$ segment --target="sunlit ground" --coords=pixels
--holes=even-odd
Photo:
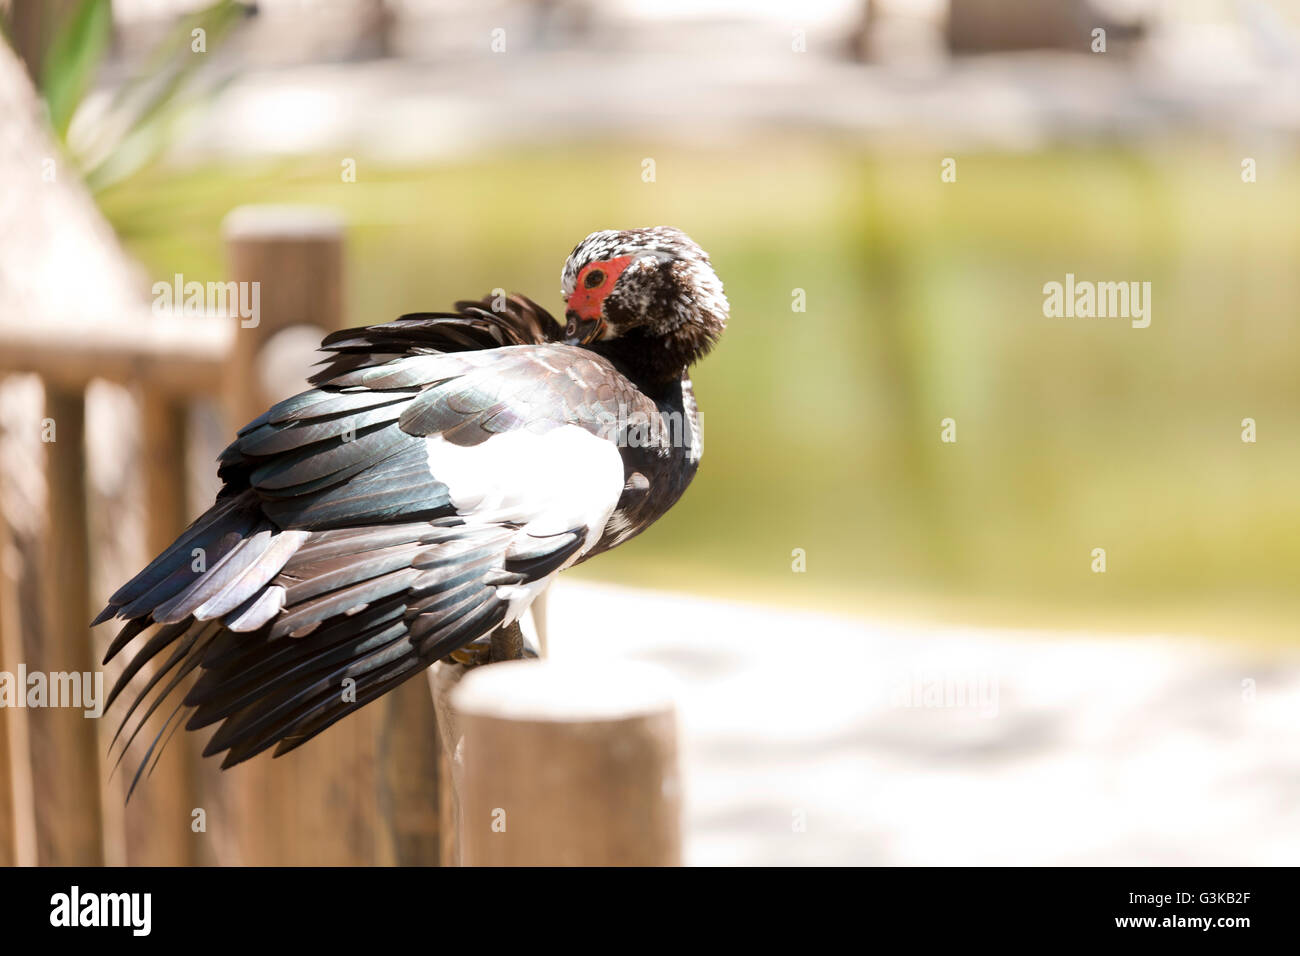
[[[343,209],[349,220],[348,320],[369,324],[505,286],[557,308],[559,268],[574,243],[592,229],[665,223],[682,226],[709,250],[734,306],[729,332],[695,377],[706,422],[703,471],[681,505],[642,538],[578,572],[598,579],[859,612],[1042,627],[1207,633],[1248,640],[1293,640],[1300,613],[1300,335],[1300,226],[1300,160],[1260,156],[1260,183],[1245,185],[1233,150],[1179,143],[1144,151],[1096,150],[962,157],[956,183],[940,183],[940,152],[877,157],[802,136],[799,148],[771,141],[713,152],[630,147],[521,148],[514,158],[386,169],[359,158],[357,183],[342,183],[338,157],[182,171],[151,169],[100,197],[106,212],[154,282],[178,272],[202,281],[224,275],[219,221],[236,204],[257,202],[324,203]],[[1132,329],[1126,319],[1045,319],[1042,286],[1069,272],[1081,279],[1152,282],[1151,327]],[[956,420],[957,443],[940,442],[941,420]],[[655,157],[656,182],[641,182],[641,159]],[[1107,573],[1091,571],[1093,548],[1106,548]],[[1243,418],[1257,421],[1258,442],[1241,441]],[[807,312],[791,311],[794,289],[806,290]],[[807,572],[790,569],[795,547],[806,551]]]
[[[1106,635],[891,622],[562,580],[550,598],[551,651],[556,660],[632,661],[659,666],[678,686],[685,789],[686,860],[706,865],[1285,865],[1300,853],[1300,830],[1295,826],[1294,715],[1300,703],[1300,667],[1270,650],[1129,633]]]

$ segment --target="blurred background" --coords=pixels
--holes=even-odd
[[[185,441],[149,445],[150,373],[131,350],[147,332],[153,282],[225,280],[232,274],[230,211],[249,204],[325,207],[343,226],[339,303],[319,325],[375,323],[505,287],[559,310],[559,270],[571,246],[594,229],[672,223],[708,249],[733,306],[727,337],[694,375],[708,441],[702,471],[682,503],[636,542],[572,573],[554,597],[554,653],[656,660],[682,680],[690,863],[1294,863],[1297,857],[1300,571],[1300,177],[1300,4],[1283,0],[809,0],[805,2],[292,0],[208,4],[181,0],[0,0],[14,68],[1,71],[0,336],[5,453],[9,631],[29,636],[51,589],[23,572],[23,553],[43,548],[40,421],[50,382],[90,382],[85,411],[89,600],[96,605],[148,556],[158,470],[185,484],[177,510],[194,516],[215,491],[212,460],[231,432],[231,390],[297,391],[312,335],[281,340],[274,373],[252,383],[221,376],[162,412]],[[357,836],[347,855],[332,855],[333,824],[263,857],[246,836],[221,849],[174,849],[192,837],[188,823],[150,849],[131,849],[162,826],[113,795],[98,802],[104,859],[122,862],[419,862],[418,838]],[[1151,321],[1045,317],[1043,285],[1078,279],[1151,283]],[[40,827],[41,770],[11,772],[10,861],[64,860],[52,824]],[[393,823],[392,792],[372,773],[335,781],[341,806],[369,786],[357,833]],[[224,318],[157,349],[156,365],[240,338]],[[87,351],[112,346],[115,385],[100,381]],[[254,814],[267,791],[226,797],[227,816]],[[4,670],[37,652],[19,636],[5,645]],[[8,716],[11,768],[28,761],[13,713]],[[210,770],[189,768],[190,791],[212,785]]]

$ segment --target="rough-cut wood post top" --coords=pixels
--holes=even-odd
[[[462,862],[467,865],[547,866],[661,866],[681,863],[681,790],[677,748],[674,682],[658,668],[628,663],[570,663],[549,660],[494,663],[471,671],[450,695],[464,754],[460,793]]]
[[[510,661],[470,670],[454,691],[450,702],[458,714],[531,721],[591,722],[621,720],[674,711],[677,692],[676,682],[662,668],[631,662],[571,662],[551,660]]]
[[[239,206],[230,211],[222,222],[225,240],[292,239],[341,239],[344,229],[344,219],[338,211],[326,207],[305,205],[267,204]]]

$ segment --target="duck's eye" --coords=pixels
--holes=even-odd
[[[584,286],[588,289],[593,289],[603,284],[605,280],[605,275],[603,270],[595,269],[587,273],[584,282]]]

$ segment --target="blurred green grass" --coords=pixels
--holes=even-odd
[[[369,324],[505,286],[558,309],[558,270],[574,243],[593,229],[666,223],[681,226],[709,250],[734,307],[728,335],[695,375],[705,422],[706,451],[700,475],[680,506],[641,538],[579,572],[603,579],[881,612],[1024,623],[1294,638],[1300,614],[1300,335],[1299,161],[1277,159],[1254,185],[1240,182],[1240,157],[1226,149],[1191,143],[959,157],[957,183],[940,183],[940,154],[869,152],[805,139],[797,146],[761,140],[723,151],[605,146],[529,148],[509,157],[398,167],[358,160],[358,182],[343,183],[336,157],[143,173],[101,195],[103,207],[153,280],[180,272],[203,281],[223,275],[220,219],[239,203],[323,203],[342,209],[349,220],[348,321]],[[1069,272],[1081,279],[1152,282],[1152,326],[1134,330],[1125,319],[1045,319],[1042,286]],[[1091,550],[1107,549],[1108,573],[1091,573]],[[940,421],[956,419],[958,442],[940,443]],[[656,158],[657,183],[641,182],[641,158]],[[1258,422],[1257,444],[1239,438],[1246,416]],[[806,549],[807,573],[791,572],[793,548]],[[806,290],[807,312],[790,309],[795,288]]]

